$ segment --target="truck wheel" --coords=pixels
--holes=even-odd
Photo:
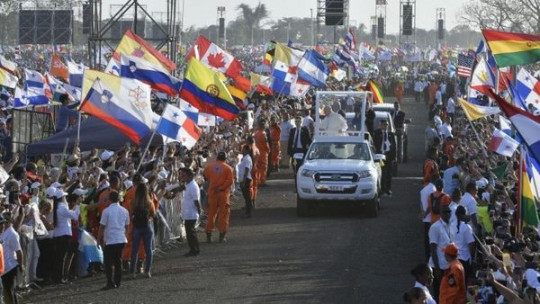
[[[298,218],[299,217],[305,217],[309,215],[309,205],[307,201],[303,199],[301,199],[298,195],[297,197],[297,207],[296,209]]]
[[[375,199],[370,200],[366,207],[367,209],[367,215],[370,217],[375,218],[378,216],[379,208],[379,198],[377,197],[373,198]]]

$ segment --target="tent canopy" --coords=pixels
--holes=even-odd
[[[89,117],[81,122],[80,131],[80,141],[79,146],[82,151],[88,151],[95,148],[100,149],[104,149],[117,150],[121,148],[128,142],[134,144],[132,140],[117,129],[102,120],[95,117]],[[27,152],[27,156],[37,156],[54,153],[62,153],[67,140],[67,151],[72,151],[77,137],[77,125],[74,125],[65,130],[40,141],[32,143],[28,146]],[[163,138],[158,133],[152,140],[152,146],[163,145]],[[148,133],[141,141],[141,146],[144,147],[148,144],[152,133]]]

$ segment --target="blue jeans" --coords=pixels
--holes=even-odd
[[[137,259],[139,247],[142,238],[144,249],[146,254],[145,267],[145,273],[149,273],[151,269],[153,257],[152,246],[154,235],[153,221],[149,221],[146,227],[140,228],[133,227],[132,238],[131,262],[130,265],[130,273],[135,273],[135,267],[137,263]]]

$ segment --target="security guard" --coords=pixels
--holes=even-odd
[[[449,268],[445,272],[441,282],[439,298],[439,304],[462,304],[467,303],[465,278],[464,269],[460,261],[457,259],[458,255],[458,247],[452,243],[446,246],[443,250],[445,257],[449,264]]]

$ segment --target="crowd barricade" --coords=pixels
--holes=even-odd
[[[155,238],[154,245],[154,250],[159,251],[167,248],[174,247],[185,238],[185,232],[183,222],[180,211],[181,201],[182,194],[178,194],[173,199],[162,198],[154,223]]]

